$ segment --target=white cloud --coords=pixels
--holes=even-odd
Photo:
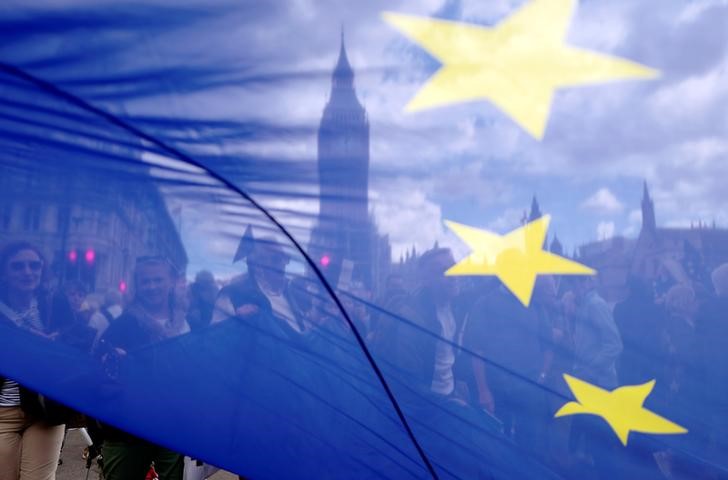
[[[597,236],[598,240],[605,240],[613,237],[615,230],[615,223],[610,221],[608,222],[600,222],[597,226]]]
[[[694,0],[687,3],[676,19],[677,24],[684,24],[693,22],[697,19],[707,10],[712,7],[728,5],[728,0]]]
[[[678,117],[683,118],[691,118],[697,115],[706,114],[706,112],[714,109],[721,108],[721,101],[728,93],[728,81],[724,69],[715,69],[700,75],[691,76],[676,84],[670,84],[658,90],[649,100],[649,105],[652,109],[654,118],[662,122],[673,120]]]
[[[414,244],[417,250],[421,252],[429,248],[444,235],[441,210],[440,206],[427,199],[424,192],[416,188],[409,187],[401,190],[395,188],[378,192],[374,195],[375,199],[373,210],[375,218],[381,233],[389,234],[392,247],[393,258],[397,258]]]
[[[628,220],[631,225],[641,225],[642,221],[642,211],[639,209],[635,209],[631,211],[630,212],[628,216]]]
[[[432,247],[436,241],[442,246],[451,247],[457,259],[468,253],[466,246],[460,242],[454,234],[445,228],[443,221],[441,207],[428,198],[425,192],[412,181],[405,179],[398,179],[378,190],[372,196],[373,212],[380,234],[389,234],[392,251],[392,257],[395,261],[403,254],[414,245],[418,252],[423,252]]]
[[[607,54],[620,46],[627,36],[629,29],[628,21],[629,11],[629,5],[621,5],[617,2],[611,2],[595,2],[581,5],[576,10],[576,15],[570,26],[570,32],[567,40],[569,44],[579,47],[593,49]]]
[[[488,223],[488,229],[500,234],[504,234],[520,226],[521,225],[521,221],[525,213],[525,209],[511,208],[507,208],[503,213],[494,220]]]
[[[583,208],[599,212],[605,214],[612,214],[620,212],[624,209],[624,206],[608,188],[605,187],[601,188],[588,198],[582,203],[582,208]]]
[[[636,237],[641,227],[642,221],[642,213],[640,209],[634,209],[629,212],[628,217],[628,226],[624,229],[622,234],[626,237]]]

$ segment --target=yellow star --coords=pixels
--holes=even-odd
[[[614,431],[624,446],[627,445],[629,435],[631,431],[654,434],[676,434],[687,433],[687,429],[664,418],[643,407],[643,403],[652,391],[655,384],[655,379],[641,385],[633,385],[620,387],[610,392],[564,373],[565,379],[577,401],[567,403],[556,413],[554,417],[582,414],[590,414],[602,417]]]
[[[466,23],[446,21],[387,12],[382,15],[386,21],[416,42],[441,62],[442,66],[406,107],[407,112],[477,99],[488,99],[512,118],[534,137],[540,140],[543,136],[554,92],[559,87],[583,85],[628,78],[655,78],[660,72],[633,62],[568,46],[564,42],[575,0],[534,0],[493,28],[488,28]]]
[[[544,216],[512,231],[502,236],[483,230],[449,221],[445,221],[446,225],[458,235],[472,250],[471,254],[445,272],[446,275],[496,275],[503,283],[525,306],[529,306],[537,274],[577,274],[594,275],[595,270],[542,249],[550,220],[549,214]]]

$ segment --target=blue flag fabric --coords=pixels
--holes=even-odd
[[[491,3],[462,1],[343,4],[336,2],[92,2],[69,0],[5,4],[0,10],[0,367],[0,409],[31,408],[17,398],[44,398],[36,418],[68,419],[62,405],[100,421],[109,440],[150,442],[251,478],[720,478],[728,474],[725,327],[728,292],[728,231],[722,173],[726,151],[726,2],[578,2],[555,0]]]

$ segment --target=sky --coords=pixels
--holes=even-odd
[[[316,130],[328,96],[343,24],[349,58],[356,74],[356,90],[371,123],[370,208],[381,232],[390,235],[395,260],[413,244],[421,252],[438,240],[463,255],[468,251],[442,224],[446,219],[504,233],[517,226],[535,194],[544,212],[552,215],[551,230],[571,252],[578,245],[616,235],[635,236],[640,232],[642,184],[646,181],[655,202],[658,226],[686,227],[698,220],[728,228],[728,209],[724,189],[728,143],[728,0],[581,1],[568,29],[566,44],[632,60],[662,72],[657,80],[622,81],[560,90],[555,94],[544,139],[536,140],[488,101],[480,100],[408,114],[403,108],[440,64],[381,18],[384,10],[494,27],[526,2],[518,1],[406,0],[354,2],[307,0],[255,2],[169,2],[133,3],[53,0],[30,6],[12,2],[0,9],[0,19],[18,27],[11,40],[0,45],[0,56],[171,143],[252,195],[275,214],[304,245],[317,210],[315,179],[310,175],[316,160]],[[243,229],[243,223],[221,226],[225,209],[211,202],[186,205],[181,199],[184,234],[196,258],[229,255]],[[23,21],[33,26],[33,34],[23,33]]]

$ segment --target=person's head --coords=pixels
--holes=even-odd
[[[68,281],[63,287],[63,292],[67,299],[71,307],[74,312],[79,312],[81,309],[87,293],[85,285],[78,281]]]
[[[696,297],[693,288],[685,284],[678,284],[669,289],[665,296],[665,306],[669,313],[690,317],[695,313],[697,306]]]
[[[252,250],[248,256],[247,261],[248,270],[251,275],[258,280],[262,280],[272,284],[278,284],[285,281],[285,269],[290,259],[280,244],[275,239],[268,237],[264,237],[256,240]]]
[[[458,278],[444,275],[446,271],[456,263],[450,248],[434,248],[424,253],[420,258],[418,264],[418,271],[423,287],[427,288],[435,296],[434,300],[446,301],[455,297],[459,292]]]
[[[150,310],[158,310],[167,307],[171,299],[176,285],[176,279],[177,275],[174,267],[168,260],[163,257],[153,256],[155,257],[140,257],[137,259],[134,277],[134,288],[135,294],[134,298],[146,308]]]
[[[43,285],[47,267],[46,261],[39,248],[28,242],[15,242],[5,245],[0,251],[0,295],[26,295],[36,293]]]
[[[194,282],[195,284],[204,285],[215,285],[215,280],[214,276],[210,271],[206,270],[201,270],[196,274]]]
[[[218,292],[218,288],[212,273],[206,270],[202,270],[196,274],[194,283],[190,287],[190,292],[191,296],[210,303],[214,303]]]
[[[719,297],[728,297],[728,263],[724,263],[718,267],[712,272],[711,277],[712,282],[716,293]]]

